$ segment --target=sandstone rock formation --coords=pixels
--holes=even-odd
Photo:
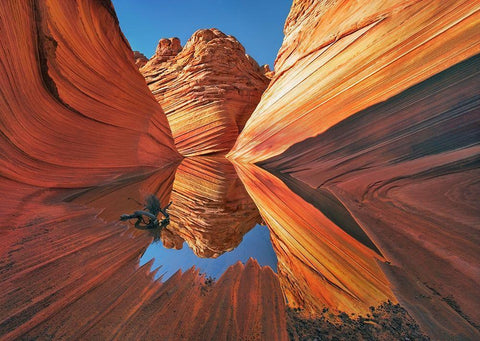
[[[0,338],[4,340],[25,339],[98,339],[167,338],[178,340],[195,338],[224,340],[265,338],[286,340],[285,307],[277,277],[270,268],[261,268],[255,261],[232,266],[216,283],[210,284],[193,268],[184,273],[179,272],[164,283],[155,280],[148,266],[138,267],[139,258],[152,240],[152,236],[117,222],[118,212],[136,207],[145,194],[156,193],[164,203],[170,196],[175,168],[179,160],[166,116],[146,85],[134,62],[133,54],[121,32],[110,1],[98,0],[35,0],[31,1],[1,1],[0,6],[0,188],[0,245]]]
[[[479,59],[480,5],[470,1],[372,1],[366,5],[354,1],[328,2],[295,0],[285,26],[285,39],[275,64],[275,76],[237,141],[229,157],[242,166],[242,174],[255,173],[256,166],[244,164],[254,163],[276,175],[289,186],[310,187],[309,191],[299,191],[300,196],[311,203],[323,200],[325,193],[335,202],[340,203],[364,231],[388,262],[382,266],[396,297],[434,339],[462,338],[478,340],[480,320],[477,290],[480,283],[478,224],[479,220],[477,198],[479,122]],[[275,233],[280,218],[287,227],[292,216],[283,209],[264,203],[265,189],[246,184],[266,221]],[[279,237],[276,247],[298,243],[290,226]],[[304,248],[302,255],[314,255],[318,247],[313,236],[299,245]],[[313,229],[320,232],[324,226],[318,226]],[[303,260],[306,268],[312,262]]]
[[[243,47],[233,36],[228,36],[216,29],[203,29],[195,32],[182,49],[178,38],[160,40],[156,53],[145,66],[140,69],[155,97],[165,111],[169,120],[176,146],[182,155],[189,156],[228,152],[256,106],[269,81],[260,67],[250,56],[246,55]]]
[[[108,222],[117,222],[120,215],[142,209],[145,197],[150,194],[157,195],[163,207],[172,200],[173,203],[169,210],[171,222],[158,236],[166,248],[182,249],[184,240],[197,256],[204,258],[215,258],[237,247],[245,234],[261,221],[258,210],[238,177],[232,164],[223,157],[193,157],[184,159],[179,166],[159,169],[155,173],[113,182],[103,186],[89,188],[69,195],[65,200],[101,210],[99,217]],[[144,234],[146,231],[132,230],[133,235]]]
[[[182,49],[181,43],[178,38],[174,37],[169,39],[164,38],[160,40],[157,46],[155,54],[152,59],[153,59],[153,63],[158,64],[165,62],[175,57]]]
[[[271,70],[269,65],[267,64],[266,64],[261,67],[262,71],[262,72],[268,79],[272,79],[275,73]]]
[[[377,262],[384,260],[365,235],[359,235],[357,231],[361,229],[357,227],[345,208],[334,206],[325,198],[315,206],[307,201],[301,195],[307,196],[305,192],[296,193],[283,182],[270,173],[256,166],[237,164],[236,167],[240,177],[254,200],[270,229],[272,242],[278,259],[278,272],[283,291],[290,307],[303,309],[308,316],[318,316],[325,307],[349,313],[364,314],[369,313],[369,307],[378,305],[388,300],[396,301],[388,281]],[[328,214],[333,212],[336,221],[329,219]]]
[[[237,141],[230,157],[250,162],[257,162],[279,154],[295,143],[317,135],[361,110],[383,101],[479,52],[478,33],[479,5],[467,0],[453,2],[436,0],[420,1],[373,0],[366,5],[349,1],[325,2],[309,0],[294,0],[291,11],[286,21],[284,41],[275,62],[275,76]]]
[[[141,68],[153,95],[136,67],[146,61],[130,50],[108,0],[36,0],[0,2],[0,237],[0,339],[26,339],[251,339],[286,340],[285,296],[291,308],[302,308],[298,318],[321,317],[324,308],[358,314],[387,300],[401,303],[433,339],[480,339],[479,325],[480,243],[478,230],[479,126],[480,5],[473,1],[408,0],[336,1],[294,0],[273,74],[256,64],[235,39],[214,29],[197,31],[182,49],[178,38],[160,40],[155,56]],[[139,268],[138,260],[153,238],[159,237],[167,247],[180,248],[185,239],[198,255],[214,257],[236,246],[258,219],[257,210],[245,194],[247,189],[271,231],[273,245],[278,256],[278,275],[252,261],[230,267],[216,283],[207,282],[194,268],[157,282],[148,265]],[[146,194],[155,193],[164,204],[173,199],[171,225],[158,236],[118,223],[118,215],[137,209]],[[242,131],[230,155],[245,187],[236,179],[232,167],[220,158],[188,158],[181,163],[174,144],[186,156],[227,152]],[[273,80],[262,97],[270,76]],[[261,101],[245,125],[261,96]]]
[[[138,51],[133,51],[134,53],[135,66],[136,64],[137,68],[139,68],[143,67],[148,61],[148,59],[145,55]]]
[[[104,1],[67,1],[39,0],[30,2],[18,1],[1,2],[0,11],[1,50],[0,57],[2,64],[0,75],[0,123],[2,134],[0,138],[0,175],[17,181],[44,186],[75,187],[101,183],[125,173],[147,167],[157,167],[174,162],[180,158],[175,150],[168,123],[162,110],[149,91],[134,65],[131,51],[127,42],[121,33],[111,3]]]

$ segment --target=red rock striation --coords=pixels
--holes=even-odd
[[[478,37],[480,12],[478,3],[466,0],[458,1],[373,0],[366,4],[347,0],[331,2],[327,1],[295,0],[285,25],[285,37],[275,63],[275,76],[241,134],[230,156],[248,162],[257,162],[279,154],[295,143],[320,134],[336,124],[360,111],[389,98],[467,58],[480,52],[480,43]]]
[[[480,320],[477,308],[479,303],[476,293],[480,280],[478,262],[480,241],[478,231],[478,213],[475,202],[479,190],[476,180],[480,174],[478,167],[479,115],[480,103],[476,89],[480,88],[479,75],[480,57],[474,57],[453,67],[378,105],[365,110],[335,126],[318,136],[295,145],[279,156],[264,162],[264,167],[287,173],[315,188],[327,189],[344,203],[395,267],[401,268],[392,270],[392,280],[399,285],[398,291],[413,308],[425,323],[442,332],[438,337],[447,337],[453,331],[473,337],[471,325],[478,325]],[[431,298],[419,302],[411,296]],[[424,313],[428,309],[435,317],[433,322],[431,315]],[[348,135],[349,140],[341,138]]]
[[[294,2],[285,26],[285,39],[276,61],[274,78],[229,156],[239,163],[254,163],[275,174],[305,200],[313,204],[326,196],[343,206],[389,263],[381,265],[397,298],[434,339],[466,338],[478,340],[480,322],[478,288],[480,282],[478,224],[480,218],[476,199],[480,193],[478,186],[479,96],[480,4],[469,1],[373,1],[365,5],[353,1],[325,2],[299,0]],[[246,184],[247,189],[261,206],[262,217],[289,220],[290,214],[263,203],[265,189]],[[315,254],[318,245],[313,236],[300,243],[305,250],[300,254]],[[299,242],[288,227],[276,247]],[[310,268],[311,262],[302,261]]]
[[[378,264],[383,258],[351,218],[346,209],[334,203],[327,197],[312,204],[305,199],[307,193],[296,187],[297,194],[281,180],[264,170],[253,165],[236,164],[238,173],[259,209],[270,230],[272,242],[278,261],[278,273],[281,285],[290,307],[295,308],[302,308],[307,315],[318,317],[325,307],[349,313],[364,314],[369,313],[369,308],[387,300],[396,301],[387,279]],[[329,218],[333,212],[335,221]]]
[[[208,282],[193,268],[184,273],[178,272],[166,282],[156,281],[148,266],[138,267],[139,258],[152,240],[152,235],[117,222],[118,214],[134,210],[145,194],[155,193],[164,204],[170,199],[175,169],[180,157],[176,151],[167,119],[137,70],[132,52],[121,32],[110,1],[96,0],[30,0],[0,2],[0,185],[0,297],[0,339],[168,339],[172,340],[211,339],[259,339],[286,340],[285,307],[277,277],[270,268],[261,268],[255,261],[234,265],[215,283]]]
[[[106,1],[80,1],[37,0],[33,1],[7,1],[0,4],[0,39],[2,48],[0,52],[0,125],[2,133],[0,137],[0,175],[14,180],[42,186],[76,187],[96,184],[143,167],[157,167],[177,161],[179,156],[175,150],[168,123],[162,110],[149,91],[134,64],[130,47],[121,32],[111,4]]]
[[[156,53],[141,70],[151,90],[167,115],[178,150],[186,156],[228,152],[256,106],[269,81],[264,72],[250,56],[246,55],[243,47],[233,36],[228,36],[216,29],[204,29],[196,31],[182,49],[178,38],[164,39],[160,40]]]
[[[103,186],[89,188],[69,195],[65,200],[102,210],[99,217],[109,222],[117,221],[122,214],[142,209],[147,195],[153,194],[158,197],[163,208],[172,200],[174,202],[168,211],[172,222],[157,236],[167,248],[181,249],[185,240],[197,256],[205,258],[215,258],[226,252],[231,251],[240,244],[245,234],[261,221],[258,210],[238,177],[232,164],[223,157],[195,157],[184,159],[179,166],[157,170],[155,173],[113,182]],[[148,232],[135,230],[135,234],[143,234]]]

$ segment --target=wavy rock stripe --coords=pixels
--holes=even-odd
[[[110,2],[87,0],[66,1],[52,0],[3,1],[0,7],[0,39],[2,48],[0,52],[0,108],[1,142],[0,175],[22,182],[38,185],[56,187],[77,187],[100,183],[140,167],[158,167],[175,161],[180,157],[175,150],[168,123],[163,112],[145,85],[135,66],[130,48],[121,32]]]
[[[245,53],[243,46],[233,36],[228,36],[216,29],[203,29],[195,32],[182,49],[178,38],[164,39],[160,40],[156,53],[140,70],[153,94],[167,114],[177,149],[185,156],[225,153],[230,150],[243,127],[258,103],[263,92],[270,81],[264,74],[270,70],[260,68],[254,59]]]
[[[346,0],[333,2],[306,0],[295,0],[285,26],[285,38],[275,64],[275,75],[257,107],[239,137],[229,157],[248,162],[258,162],[280,154],[293,144],[317,135],[361,110],[383,101],[459,62],[480,52],[480,5],[473,1],[442,1],[438,0],[418,1],[377,0],[366,3]]]
[[[255,339],[286,340],[285,305],[277,277],[269,267],[262,268],[252,259],[245,265],[238,263],[231,267],[215,284],[206,284],[205,279],[193,268],[184,273],[178,272],[166,282],[155,281],[148,264],[139,269],[138,262],[141,255],[151,241],[151,237],[145,233],[134,236],[126,226],[118,223],[107,223],[98,217],[99,211],[73,203],[65,203],[57,200],[69,193],[21,185],[9,180],[1,180],[0,193],[5,199],[0,203],[3,212],[17,212],[9,216],[2,216],[0,222],[2,245],[0,249],[0,336],[1,340],[26,339],[111,339],[214,340]]]
[[[280,155],[261,163],[262,167],[289,175],[319,190],[328,190],[343,202],[365,229],[384,255],[399,269],[392,270],[400,300],[409,301],[405,305],[430,334],[440,339],[464,336],[474,339],[479,337],[480,315],[478,309],[480,302],[477,291],[480,280],[480,268],[478,262],[480,253],[478,197],[480,193],[477,180],[479,176],[480,106],[480,56],[476,55],[438,74],[380,104],[370,107],[343,121],[318,136],[296,144]],[[420,301],[413,297],[430,297]]]
[[[278,272],[281,284],[290,306],[304,308],[306,313],[316,316],[326,307],[343,312],[365,314],[369,312],[369,308],[387,300],[396,301],[389,284],[378,264],[383,258],[373,250],[357,240],[325,216],[322,212],[302,198],[301,194],[294,193],[287,185],[270,173],[254,165],[234,164],[247,190],[259,208],[261,214],[270,229],[272,241],[278,260]],[[345,210],[342,215],[349,215]]]

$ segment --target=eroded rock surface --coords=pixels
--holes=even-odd
[[[216,29],[203,29],[195,32],[182,49],[178,38],[161,39],[155,54],[144,67],[140,69],[155,97],[165,111],[169,120],[176,146],[181,153],[186,156],[228,152],[256,106],[269,81],[264,72],[252,58],[245,53],[245,49],[234,37],[226,35]]]
[[[101,183],[129,172],[147,167],[160,167],[178,160],[179,156],[175,149],[169,126],[164,113],[149,91],[135,66],[129,45],[121,33],[112,5],[107,1],[69,1],[40,0],[28,2],[18,1],[1,2],[0,11],[1,68],[0,75],[0,124],[2,134],[0,138],[0,176],[36,185],[62,187],[78,187]]]
[[[296,193],[313,205],[327,195],[340,203],[367,235],[387,261],[381,266],[391,285],[392,292],[433,339],[459,338],[476,339],[480,337],[479,299],[476,292],[480,282],[478,224],[480,217],[476,199],[480,194],[477,183],[479,146],[479,59],[480,5],[469,1],[372,1],[366,5],[352,1],[336,2],[296,0],[285,25],[285,39],[275,64],[275,76],[229,156],[239,163],[254,163],[276,175],[288,186],[297,186]],[[317,244],[311,237],[299,244],[306,249],[301,255],[316,254]],[[288,227],[277,246],[298,243]],[[288,224],[290,215],[275,207],[269,207]],[[260,211],[267,221],[273,214],[264,203]],[[252,189],[250,193],[261,203],[264,190]],[[323,226],[315,226],[313,231],[321,231]],[[302,260],[306,268],[312,263]],[[269,222],[273,231],[276,221]]]
[[[145,55],[138,51],[134,51],[135,66],[136,64],[137,68],[140,68],[145,65],[148,61],[148,59]]]
[[[123,224],[106,222],[98,217],[101,211],[81,205],[77,202],[63,202],[58,200],[66,193],[23,185],[7,180],[0,183],[0,194],[6,199],[1,202],[2,212],[14,213],[15,220],[9,219],[13,214],[0,217],[0,230],[2,234],[2,247],[0,251],[0,333],[2,340],[31,339],[129,339],[206,340],[259,339],[286,340],[285,305],[277,277],[270,268],[260,266],[252,259],[245,265],[238,263],[232,266],[215,282],[208,281],[193,268],[183,273],[179,271],[165,282],[154,280],[155,273],[150,271],[150,263],[139,268],[138,263],[141,254],[152,240],[148,233],[137,233]],[[144,182],[145,188],[154,184],[155,176]],[[16,209],[20,204],[22,211]]]

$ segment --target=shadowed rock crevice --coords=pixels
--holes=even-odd
[[[327,189],[317,188],[319,189],[314,189],[302,182],[286,174],[278,172],[271,172],[279,179],[293,192],[299,196],[304,200],[314,206],[336,225],[348,234],[367,247],[378,253],[381,257],[384,257],[362,228],[344,205],[331,193]]]

